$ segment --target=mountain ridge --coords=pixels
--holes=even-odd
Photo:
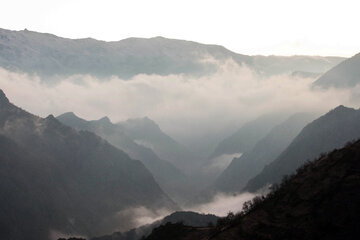
[[[342,146],[347,142],[360,137],[360,110],[358,110],[340,105],[307,125],[303,129],[283,152],[279,156],[279,157],[265,167],[259,175],[249,180],[244,190],[254,191],[264,186],[268,183],[276,183],[280,181],[283,175],[292,173],[293,171],[307,160],[311,160],[320,154]]]
[[[313,87],[318,88],[324,88],[326,89],[331,87],[338,88],[350,88],[354,87],[360,83],[360,72],[359,68],[360,64],[360,53],[359,53],[350,58],[345,60],[332,68],[317,79],[312,85]]]
[[[228,167],[218,178],[215,183],[216,189],[222,191],[240,191],[250,179],[254,177],[261,172],[262,168],[276,159],[281,152],[285,150],[285,149],[297,135],[301,130],[301,129],[315,118],[315,114],[305,113],[297,113],[292,115],[284,121],[272,128],[268,134],[257,142],[251,150],[246,152],[239,158],[234,158]]]
[[[166,159],[161,158],[154,152],[152,148],[139,144],[129,135],[129,131],[122,125],[112,123],[108,117],[104,117],[97,120],[92,120],[88,121],[77,116],[73,112],[65,113],[57,117],[57,119],[64,124],[79,130],[86,130],[92,132],[105,139],[115,146],[128,154],[131,158],[139,160],[147,167],[154,176],[157,182],[165,192],[171,196],[176,202],[181,203],[185,200],[186,196],[192,191],[186,175],[177,167],[171,162]]]
[[[123,218],[115,213],[129,207],[145,206],[150,209],[167,208],[177,210],[178,206],[165,194],[155,181],[153,177],[141,162],[130,158],[127,154],[116,148],[103,139],[88,131],[77,131],[60,123],[52,114],[45,118],[41,118],[25,111],[9,102],[4,93],[0,90],[0,137],[4,139],[0,158],[1,169],[8,169],[1,172],[0,179],[8,179],[0,187],[2,192],[7,192],[12,198],[4,197],[0,199],[2,208],[11,216],[13,225],[5,224],[0,233],[1,239],[46,239],[51,230],[67,233],[92,236],[114,230],[108,222],[111,218],[116,226],[121,228]],[[6,216],[0,216],[0,222],[6,222]],[[39,220],[32,223],[31,216]],[[35,238],[34,231],[38,232]]]
[[[218,64],[230,59],[240,65],[244,64],[251,67],[257,72],[265,74],[275,74],[290,73],[295,71],[316,72],[324,72],[343,60],[341,57],[325,57],[301,56],[285,57],[263,56],[250,56],[236,53],[219,45],[203,44],[192,41],[173,39],[168,39],[163,37],[147,38],[129,38],[118,41],[107,42],[90,38],[80,39],[74,39],[64,38],[51,34],[28,31],[15,31],[0,29],[0,66],[13,71],[20,71],[28,73],[35,73],[46,78],[46,82],[55,82],[60,81],[59,76],[67,76],[77,74],[89,74],[101,78],[115,76],[125,79],[129,79],[138,74],[156,74],[164,76],[171,74],[184,74],[196,76],[211,74],[218,68]]]

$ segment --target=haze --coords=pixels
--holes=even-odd
[[[16,30],[28,29],[35,31],[51,33],[64,37],[75,38],[85,38],[89,37],[109,41],[115,41],[130,37],[147,37],[162,36],[170,38],[183,39],[205,43],[222,45],[236,52],[253,55],[329,55],[350,57],[358,51],[360,36],[356,25],[360,20],[358,13],[359,2],[354,0],[314,1],[309,0],[297,1],[275,0],[236,1],[232,0],[218,1],[189,0],[175,1],[158,0],[152,1],[140,0],[126,1],[106,0],[102,1],[68,0],[56,0],[52,1],[40,0],[29,1],[19,0],[6,0],[1,2],[2,8],[0,17],[1,27]]]
[[[340,240],[359,235],[359,213],[360,163],[360,34],[357,26],[360,21],[357,1],[309,1],[260,0],[248,1],[194,1],[136,0],[132,1],[38,0],[31,1],[7,0],[1,3],[0,26],[0,211],[0,239],[15,240],[136,240],[158,240],[178,238],[183,240],[228,239],[313,239]]]

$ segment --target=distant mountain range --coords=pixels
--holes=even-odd
[[[265,166],[275,160],[279,156],[299,133],[305,125],[307,125],[311,120],[315,119],[315,114],[303,113],[296,113],[280,124],[272,128],[270,132],[265,137],[258,141],[252,149],[245,153],[239,158],[234,158],[231,163],[215,182],[215,190],[223,192],[239,192],[246,184],[249,180],[259,174]]]
[[[331,87],[342,88],[350,88],[355,86],[360,83],[360,52],[354,56],[342,62],[322,75],[316,82],[312,85],[316,87],[327,88]]]
[[[326,114],[307,125],[291,143],[274,161],[270,163],[263,169],[261,173],[249,181],[245,189],[246,190],[254,191],[270,183],[278,183],[284,175],[291,174],[297,168],[309,160],[312,160],[321,154],[343,146],[349,141],[360,138],[360,110],[339,106]]]
[[[0,197],[0,207],[2,213],[0,217],[0,239],[47,239],[52,231],[68,234],[75,234],[93,236],[111,232],[129,221],[117,213],[129,208],[141,206],[156,210],[160,208],[178,209],[177,205],[165,194],[156,182],[151,174],[140,161],[131,159],[127,154],[111,145],[103,139],[88,131],[78,131],[64,125],[51,115],[46,118],[40,118],[12,105],[0,89]]]
[[[160,75],[179,74],[188,74],[197,76],[211,73],[217,70],[217,64],[231,59],[240,65],[245,64],[259,73],[266,75],[289,73],[297,71],[315,73],[323,73],[345,59],[336,57],[295,56],[291,57],[271,56],[250,56],[234,53],[221,46],[215,45],[207,45],[189,41],[169,39],[161,37],[147,39],[137,38],[130,38],[114,42],[99,41],[91,38],[73,40],[59,37],[51,34],[41,33],[26,30],[20,31],[13,31],[0,29],[0,66],[7,69],[38,74],[47,78],[43,81],[51,81],[54,75],[66,76],[76,74],[89,74],[99,77],[117,76],[121,78],[128,79],[138,74],[156,74]]]
[[[287,178],[266,197],[258,197],[245,204],[243,212],[235,215],[231,214],[224,218],[214,227],[195,227],[182,224],[167,224],[154,229],[152,233],[146,240],[161,240],[165,239],[182,240],[206,240],[210,239],[217,240],[248,240],[291,239],[296,240],[311,239],[330,240],[357,239],[360,233],[358,217],[360,197],[359,191],[360,185],[360,140],[321,157],[312,163],[308,163],[300,167],[293,176]]]
[[[181,165],[181,160],[184,162],[189,155],[186,149],[162,132],[160,128],[151,120],[147,118],[139,119],[133,119],[116,124],[112,123],[109,118],[105,117],[98,120],[89,121],[79,118],[73,112],[69,112],[56,117],[60,122],[75,129],[90,131],[105,139],[118,148],[126,152],[131,158],[139,160],[149,169],[162,189],[178,202],[184,202],[189,195],[193,194],[193,188],[185,174],[174,165]],[[163,159],[158,156],[159,152],[162,157],[168,157],[173,161],[167,161],[168,158]],[[182,154],[184,159],[176,159],[180,158]],[[170,155],[173,150],[173,156]]]

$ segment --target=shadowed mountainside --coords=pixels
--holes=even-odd
[[[272,128],[286,119],[286,114],[276,113],[274,114],[270,114],[264,115],[252,121],[246,123],[238,130],[233,134],[227,138],[220,142],[211,155],[210,158],[214,158],[225,154],[244,153],[250,151],[254,147],[257,142],[269,133]]]
[[[187,196],[192,194],[193,190],[187,177],[177,168],[171,163],[158,157],[153,151],[153,150],[136,142],[136,139],[139,139],[139,134],[136,135],[137,131],[135,126],[130,127],[125,124],[113,124],[109,118],[105,117],[98,120],[89,121],[79,118],[74,113],[68,112],[70,113],[65,113],[57,117],[58,120],[64,124],[79,130],[86,130],[92,132],[105,139],[115,146],[124,151],[132,158],[139,160],[147,167],[153,175],[158,183],[172,198],[178,202],[182,202],[186,200]],[[143,128],[137,124],[139,127],[139,131]]]
[[[0,162],[1,166],[0,203],[2,212],[1,219],[0,235],[1,239],[48,239],[51,230],[66,234],[75,234],[91,236],[107,233],[114,230],[109,221],[119,226],[124,220],[116,213],[130,207],[145,206],[151,209],[166,208],[177,209],[176,205],[163,192],[150,173],[140,161],[130,159],[128,155],[92,133],[85,131],[77,131],[62,124],[51,115],[46,118],[37,117],[11,104],[2,91],[0,91],[0,131],[1,141]]]
[[[168,161],[186,173],[191,172],[194,168],[200,157],[195,154],[191,152],[184,146],[180,144],[163,132],[157,124],[152,120],[146,117],[142,118],[131,119],[121,122],[117,123],[126,133],[135,142],[139,144],[149,148],[155,152],[160,158]]]
[[[238,192],[244,187],[249,180],[259,174],[264,167],[276,159],[299,133],[304,126],[308,124],[311,120],[315,119],[315,114],[303,113],[296,113],[280,124],[274,127],[266,136],[256,143],[253,149],[245,153],[239,158],[234,158],[228,167],[218,178],[215,183],[215,189],[222,192]]]
[[[316,158],[319,154],[328,152],[335,148],[339,148],[349,141],[360,137],[360,110],[339,106],[326,114],[307,125],[283,152],[279,156],[278,158],[264,168],[261,173],[249,181],[245,189],[247,190],[254,191],[266,185],[266,184],[279,182],[283,176],[292,172],[306,161]]]
[[[230,214],[215,227],[209,228],[200,228],[190,227],[180,224],[168,224],[155,229],[147,239],[152,240],[168,239],[189,240],[246,240],[255,239],[259,240],[304,239],[322,239],[327,240],[358,239],[360,232],[358,216],[360,197],[360,140],[339,150],[335,150],[313,162],[308,162],[297,170],[296,174],[284,179],[279,187],[274,187],[271,193],[263,198],[259,197],[244,205],[243,212],[235,215]]]

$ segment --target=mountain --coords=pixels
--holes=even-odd
[[[300,71],[295,71],[291,73],[291,76],[295,77],[306,78],[317,78],[321,76],[323,74],[321,73],[312,72]]]
[[[354,56],[340,63],[325,73],[318,79],[313,83],[313,87],[330,88],[328,87],[345,88],[350,88],[355,86],[360,83],[360,52]]]
[[[273,75],[298,72],[299,73],[306,73],[304,77],[312,77],[317,74],[326,72],[327,71],[341,62],[345,59],[341,57],[331,57],[309,56],[303,56],[299,55],[291,56],[272,56],[253,56],[254,68],[259,69],[268,75]]]
[[[90,131],[105,139],[118,148],[126,152],[131,158],[139,160],[147,167],[153,175],[156,181],[165,192],[169,194],[172,198],[178,202],[184,202],[188,196],[192,194],[192,189],[185,175],[171,163],[158,157],[156,153],[151,149],[142,145],[137,143],[135,139],[143,139],[150,140],[152,127],[147,127],[151,120],[130,120],[121,124],[113,124],[109,118],[105,117],[98,120],[91,121],[87,121],[78,117],[74,113],[70,112],[58,116],[57,119],[64,124],[76,129]],[[141,126],[140,122],[147,123]],[[165,137],[165,135],[160,136]]]
[[[184,224],[193,226],[198,227],[205,227],[209,225],[215,225],[219,218],[217,216],[210,214],[201,214],[193,212],[174,212],[166,217],[151,224],[145,225],[140,227],[123,233],[119,232],[116,232],[111,235],[104,236],[91,239],[92,240],[140,240],[144,236],[149,235],[155,228],[168,223],[176,223],[181,222]]]
[[[335,150],[311,163],[307,163],[297,170],[293,176],[286,178],[265,197],[258,197],[244,204],[243,211],[235,215],[231,214],[219,221],[216,227],[194,227],[181,224],[166,224],[154,230],[147,240],[173,239],[180,240],[203,240],[207,239],[220,240],[246,240],[255,239],[260,240],[291,239],[295,240],[312,239],[327,240],[358,239],[360,232],[358,214],[360,210],[360,196],[359,192],[360,184],[360,140],[339,150]]]
[[[40,118],[12,105],[0,89],[0,176],[1,182],[0,186],[1,198],[0,235],[1,239],[48,239],[52,233],[74,234],[92,236],[114,231],[115,228],[121,227],[125,220],[119,213],[127,208],[142,206],[155,210],[162,208],[177,209],[176,205],[161,189],[155,181],[153,177],[140,161],[133,160],[126,154],[94,134],[86,131],[77,131],[61,123],[51,115],[46,118]]]
[[[284,151],[272,162],[263,169],[261,173],[249,181],[246,187],[247,190],[254,191],[264,186],[268,183],[274,183],[279,182],[284,175],[290,174],[307,160],[312,160],[320,154],[342,146],[349,141],[360,138],[360,110],[351,109],[343,106],[339,106],[306,126]]]
[[[190,172],[193,168],[199,157],[195,154],[191,152],[184,146],[180,144],[163,132],[157,124],[152,120],[147,117],[143,117],[145,118],[130,119],[126,121],[117,123],[132,140],[140,145],[147,147],[154,151],[161,159],[165,159],[183,171]]]
[[[167,39],[162,37],[157,37],[148,39],[136,38],[130,38],[114,42],[99,41],[91,38],[73,40],[59,37],[54,35],[35,32],[26,30],[22,31],[12,31],[0,29],[0,65],[8,69],[20,70],[27,72],[35,72],[45,76],[60,75],[85,74],[89,74],[100,77],[116,75],[122,78],[130,78],[137,74],[156,74],[163,75],[184,73],[185,74],[201,74],[213,71],[217,65],[211,62],[212,58],[219,60],[225,60],[231,57],[237,62],[242,63],[250,63],[251,57],[234,53],[220,46],[201,44],[189,41]]]
[[[238,192],[244,187],[249,180],[259,174],[264,167],[265,166],[275,160],[286,148],[299,133],[304,126],[308,124],[311,120],[315,119],[315,115],[307,113],[298,113],[293,115],[283,122],[275,127],[263,138],[259,142],[255,144],[254,148],[248,152],[246,152],[239,158],[234,158],[231,163],[215,182],[215,190],[223,192]]]
[[[211,153],[210,159],[218,157],[222,155],[226,155],[238,153],[242,153],[250,151],[260,139],[264,137],[274,126],[282,122],[286,118],[285,114],[276,113],[274,114],[267,114],[260,117],[252,121],[246,123],[238,130],[230,136],[219,143],[212,154]]]
[[[88,74],[99,77],[107,77],[115,75],[121,78],[128,79],[138,74],[156,74],[160,75],[179,74],[203,75],[216,71],[218,62],[222,62],[231,59],[240,64],[248,65],[258,72],[265,74],[275,74],[290,73],[294,71],[319,72],[324,72],[343,60],[345,58],[303,56],[281,57],[249,56],[235,53],[221,46],[215,45],[207,45],[189,41],[169,39],[160,37],[146,39],[142,38],[130,38],[114,42],[99,41],[91,38],[81,39],[68,39],[45,33],[40,33],[26,30],[20,31],[12,31],[0,28],[0,66],[12,70],[38,74],[45,77],[46,81],[57,80],[62,78],[51,79],[52,76],[65,76],[77,74]]]

